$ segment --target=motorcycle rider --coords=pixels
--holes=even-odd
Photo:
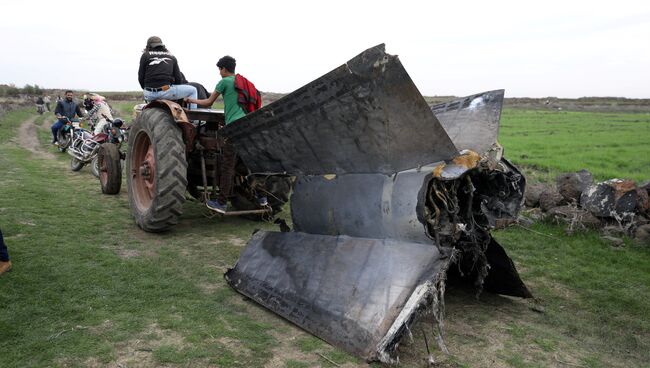
[[[41,114],[43,113],[45,108],[44,107],[44,101],[42,96],[39,96],[36,101],[37,107],[37,112]]]
[[[73,91],[69,90],[65,92],[65,99],[58,101],[55,110],[55,114],[58,120],[52,125],[51,129],[53,137],[52,145],[58,145],[58,140],[57,136],[58,130],[68,122],[66,118],[71,121],[77,116],[81,118],[84,114],[81,108],[74,99],[74,95]]]
[[[183,84],[184,78],[180,71],[176,57],[169,52],[159,37],[153,36],[147,40],[146,48],[143,51],[140,61],[138,73],[138,79],[143,91],[144,99],[148,102],[159,99],[176,100],[188,97],[195,99],[197,98],[197,89],[193,86],[187,84]],[[196,109],[196,104],[190,104],[190,109]]]
[[[84,99],[84,105],[87,111],[87,117],[94,125],[94,129],[93,133],[98,134],[102,132],[104,128],[108,123],[107,118],[113,121],[113,117],[110,108],[106,102],[104,97],[97,94],[92,94]]]

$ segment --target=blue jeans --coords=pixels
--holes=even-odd
[[[1,262],[5,262],[10,260],[7,249],[6,245],[5,245],[1,229],[0,230],[0,260]]]
[[[145,90],[143,92],[145,101],[149,102],[155,100],[161,99],[172,100],[176,100],[188,97],[195,99],[197,99],[198,95],[197,89],[193,86],[184,84],[180,85],[171,85],[169,89],[165,91],[152,92]],[[190,104],[190,109],[197,109],[197,104]]]
[[[57,142],[58,138],[57,137],[57,133],[60,128],[64,125],[66,124],[66,120],[60,119],[59,119],[52,125],[51,129],[53,137],[53,139],[52,143]]]

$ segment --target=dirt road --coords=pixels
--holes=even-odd
[[[35,122],[38,116],[34,116],[21,124],[17,136],[17,144],[33,153],[41,158],[51,159],[55,157],[52,152],[46,151],[40,143],[38,139],[38,129],[48,129],[45,126],[41,127],[37,126]]]

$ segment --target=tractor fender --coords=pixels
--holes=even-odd
[[[154,100],[145,105],[142,110],[153,107],[165,109],[169,113],[181,129],[183,136],[183,140],[186,147],[186,153],[192,152],[194,148],[194,144],[196,136],[196,131],[194,127],[190,122],[183,108],[176,102],[168,100]]]

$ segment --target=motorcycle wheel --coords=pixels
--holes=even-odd
[[[77,171],[81,170],[85,164],[77,159],[73,157],[72,159],[71,157],[70,166],[71,170],[76,172]]]
[[[182,212],[185,199],[184,195],[187,185],[187,162],[185,156],[185,145],[183,141],[181,129],[177,125],[171,114],[160,108],[148,108],[143,111],[131,129],[127,158],[127,166],[126,170],[130,207],[136,223],[139,227],[148,232],[160,232],[168,230],[178,222]]]
[[[99,179],[102,191],[102,193],[111,195],[120,193],[122,178],[122,173],[120,155],[119,151],[116,145],[108,143],[101,145],[98,153],[97,160],[99,167]]]
[[[100,176],[100,168],[97,155],[91,162],[91,164],[90,165],[92,174],[97,178],[101,177]]]
[[[65,126],[63,126],[58,130],[57,135],[57,140],[59,144],[58,148],[60,152],[64,152],[68,148],[71,143],[72,139],[72,135],[70,130],[69,129],[66,133],[65,129]]]

